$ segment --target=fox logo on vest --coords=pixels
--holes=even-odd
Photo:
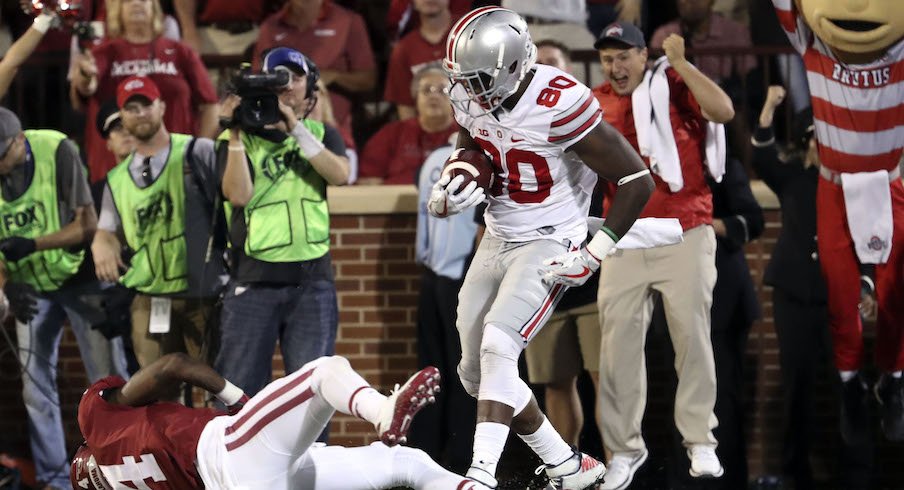
[[[172,220],[173,208],[172,198],[167,192],[156,193],[151,196],[135,209],[135,217],[137,225],[137,235],[142,236],[159,223],[168,223]]]
[[[0,214],[4,235],[9,236],[15,235],[22,236],[26,236],[30,233],[44,231],[46,227],[45,211],[42,203],[38,202],[33,202],[23,206],[14,208]]]
[[[307,160],[303,158],[296,148],[293,150],[278,154],[272,154],[267,156],[262,165],[264,175],[272,181],[276,181],[288,170],[293,170],[296,174],[300,175],[307,171],[310,166]]]

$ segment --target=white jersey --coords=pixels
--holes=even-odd
[[[472,137],[492,159],[495,173],[485,217],[487,232],[505,241],[521,242],[545,238],[570,240],[578,245],[587,237],[586,219],[597,176],[573,153],[566,154],[565,150],[580,140],[601,121],[601,109],[591,90],[568,74],[553,67],[537,64],[533,78],[513,110],[501,108],[495,114],[481,115],[484,111],[472,102],[467,113],[456,110],[455,117],[460,126],[467,129]],[[464,87],[457,85],[453,87],[453,98],[465,98]]]

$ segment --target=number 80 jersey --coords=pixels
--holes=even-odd
[[[598,177],[574,154],[565,150],[578,142],[601,121],[601,109],[591,90],[566,73],[553,67],[538,64],[533,68],[534,76],[513,109],[500,108],[493,114],[487,114],[475,103],[469,104],[467,112],[455,110],[456,121],[464,128],[492,159],[495,174],[485,218],[487,230],[491,235],[507,241],[521,242],[544,238],[571,240],[575,244],[583,243],[587,232],[586,224],[591,196]],[[459,83],[452,88],[454,98],[465,98],[464,88]]]

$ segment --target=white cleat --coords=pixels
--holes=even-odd
[[[407,443],[407,432],[415,414],[428,404],[435,402],[435,396],[440,390],[440,375],[437,367],[429,366],[411,376],[402,386],[396,385],[395,389],[387,398],[380,412],[379,421],[376,428],[382,442],[388,446]]]
[[[469,479],[484,487],[492,490],[497,488],[498,482],[494,476],[494,475],[484,469],[477,466],[470,466],[465,476]]]
[[[551,487],[558,490],[574,490],[595,489],[598,484],[602,482],[607,469],[602,462],[584,453],[576,452],[571,458],[555,466],[544,465],[539,467],[536,473],[538,474],[545,469]]]

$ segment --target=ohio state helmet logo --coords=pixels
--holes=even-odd
[[[623,30],[621,26],[615,25],[610,27],[610,28],[606,30],[604,37],[621,37],[623,34]]]
[[[883,240],[877,236],[873,235],[870,239],[868,243],[868,247],[870,250],[879,251],[884,249],[888,247],[887,241]]]

